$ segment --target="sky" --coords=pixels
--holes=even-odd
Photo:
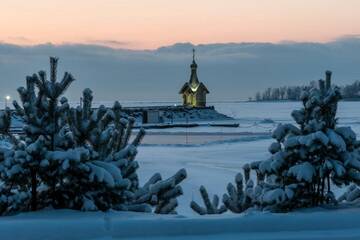
[[[356,34],[360,33],[360,1],[356,0],[220,0],[183,0],[179,1],[159,0],[56,0],[52,1],[44,0],[1,0],[0,7],[0,41],[10,43],[26,45],[31,45],[50,42],[55,44],[72,43],[97,44],[118,48],[141,49],[152,49],[180,42],[190,42],[197,44],[237,42],[267,42],[296,41],[325,42],[334,40],[340,36]]]
[[[189,79],[192,48],[196,48],[196,58],[199,66],[198,75],[210,91],[209,101],[243,100],[268,87],[276,87],[284,85],[303,85],[323,77],[324,71],[329,69],[333,71],[336,83],[340,85],[360,80],[360,0],[242,0],[184,0],[180,1],[156,0],[64,0],[60,1],[36,0],[29,1],[13,0],[0,0],[0,103],[3,96],[10,95],[16,99],[16,87],[24,85],[25,76],[41,70],[48,70],[48,56],[60,56],[59,74],[69,70],[77,79],[66,95],[73,101],[78,101],[84,88],[89,87],[93,90],[97,101],[181,101],[178,90]]]

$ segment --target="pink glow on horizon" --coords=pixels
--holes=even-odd
[[[277,42],[285,40],[292,41],[306,41],[327,42],[344,35],[355,35],[360,33],[360,1],[356,0],[226,0],[219,1],[211,0],[185,0],[179,1],[157,0],[66,0],[58,1],[36,0],[29,1],[13,0],[1,0],[0,7],[0,41],[24,45],[30,45],[49,42],[56,44],[69,43],[76,43],[99,44],[119,48],[142,49],[151,49],[178,42],[207,43],[230,42]]]

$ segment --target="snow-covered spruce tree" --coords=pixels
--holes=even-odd
[[[355,184],[353,184],[348,187],[348,189],[336,200],[339,202],[356,203],[354,202],[359,203],[360,195],[360,188]]]
[[[132,118],[126,116],[122,113],[120,104],[116,101],[113,107],[108,109],[101,105],[97,110],[92,108],[92,101],[93,97],[90,89],[83,90],[83,105],[76,108],[71,108],[67,117],[72,134],[75,142],[78,147],[83,147],[91,152],[91,158],[86,162],[86,166],[91,170],[91,175],[78,175],[71,183],[78,191],[86,194],[80,197],[86,200],[87,204],[82,207],[85,211],[87,207],[104,210],[111,208],[119,208],[121,204],[126,204],[131,200],[133,191],[138,188],[138,177],[135,170],[138,168],[138,163],[134,160],[137,153],[136,149],[144,135],[144,130],[140,130],[132,143],[129,143],[130,136],[134,121]],[[101,184],[105,191],[98,191]]]
[[[257,185],[262,188],[261,193],[254,202],[262,207],[269,208],[276,211],[286,211],[295,208],[315,206],[335,201],[331,188],[331,183],[339,185],[360,181],[360,166],[358,144],[355,133],[348,127],[337,127],[336,111],[338,102],[341,98],[339,88],[331,86],[331,71],[326,71],[326,81],[319,80],[319,89],[314,88],[309,91],[304,91],[301,96],[304,107],[291,113],[299,127],[289,124],[280,124],[273,132],[272,137],[277,141],[270,145],[269,150],[272,156],[267,160],[251,164],[251,167],[265,176],[265,181]]]
[[[17,113],[21,116],[25,124],[24,129],[25,135],[24,139],[14,146],[14,153],[9,155],[2,164],[2,173],[5,185],[14,188],[10,192],[26,193],[26,196],[31,195],[29,202],[23,200],[21,211],[34,210],[45,207],[81,209],[87,210],[108,209],[122,201],[125,189],[130,189],[131,181],[122,177],[121,171],[112,159],[104,158],[106,154],[97,146],[89,142],[79,140],[73,132],[77,127],[69,119],[72,112],[66,98],[61,97],[74,78],[70,74],[65,73],[63,80],[58,83],[56,76],[57,58],[51,58],[51,78],[49,82],[44,71],[27,78],[27,86],[18,89],[22,106],[14,102]],[[112,119],[100,120],[104,127],[97,130],[104,139],[110,131]],[[134,152],[134,148],[140,141],[138,136],[134,141],[133,147],[129,147]],[[101,146],[105,149],[108,142],[103,141]],[[83,120],[82,124],[86,125],[86,116],[78,121]],[[15,205],[9,201],[8,206]],[[101,108],[98,115],[105,109]],[[112,112],[104,111],[108,113],[107,117]],[[18,207],[12,207],[15,211]],[[12,209],[6,209],[6,213]],[[85,102],[84,107],[88,107]]]
[[[12,149],[12,144],[18,142],[17,138],[16,138],[10,133],[11,117],[11,110],[7,106],[4,110],[0,112],[0,135],[2,143],[0,147],[0,179],[8,179],[6,175],[4,175],[5,166],[5,160],[9,158],[13,157],[14,153]],[[0,186],[0,214],[5,212],[9,209],[12,209],[8,212],[18,210],[22,208],[22,202],[29,198],[29,196],[18,188],[13,188],[12,185],[16,182],[14,178],[10,184],[6,184],[3,180]]]
[[[223,195],[223,199],[222,200],[227,209],[228,209],[232,212],[236,213],[240,213],[244,211],[253,206],[253,200],[259,193],[260,192],[255,193],[254,189],[257,189],[256,187],[254,188],[254,184],[252,180],[248,179],[245,185],[245,190],[244,187],[243,180],[243,175],[240,173],[238,173],[235,178],[235,186],[231,183],[230,182],[227,186],[227,191],[228,193]],[[246,169],[245,172],[246,174]]]
[[[62,119],[62,115],[69,107],[65,98],[59,99],[74,80],[70,73],[65,73],[62,81],[58,82],[56,78],[56,74],[57,58],[50,58],[51,70],[51,76],[48,82],[45,71],[41,71],[37,74],[27,77],[26,82],[26,87],[21,87],[18,89],[22,107],[14,100],[14,106],[18,115],[24,120],[24,128],[25,136],[22,141],[14,143],[14,153],[6,158],[2,167],[2,176],[5,186],[15,186],[27,195],[31,194],[31,203],[23,202],[23,209],[30,210],[35,210],[51,203],[51,199],[55,200],[55,192],[58,180],[54,171],[61,166],[61,161],[47,161],[47,155],[52,151],[58,151],[59,145],[67,141],[67,137],[60,135],[66,130],[66,124]]]
[[[183,194],[182,188],[179,184],[186,178],[187,174],[185,169],[180,169],[177,173],[168,179],[162,180],[161,175],[158,173],[154,174],[144,185],[144,186],[136,191],[134,195],[134,199],[133,203],[137,204],[146,203],[151,205],[155,207],[154,212],[158,214],[176,214],[176,207],[178,206],[177,197]]]
[[[139,179],[136,171],[140,165],[135,159],[137,152],[137,147],[140,143],[145,133],[141,128],[130,144],[130,138],[135,120],[123,113],[120,103],[116,101],[111,109],[107,109],[101,105],[96,111],[92,106],[92,101],[93,97],[90,89],[83,90],[83,105],[69,110],[68,121],[76,143],[79,146],[91,147],[92,151],[96,152],[96,158],[106,162],[101,165],[108,164],[115,165],[120,171],[123,184],[116,187],[105,187],[107,191],[99,192],[93,181],[88,181],[88,178],[78,178],[71,183],[76,186],[81,187],[86,193],[87,200],[96,201],[95,205],[101,209],[106,209],[110,208],[129,211],[151,211],[151,206],[155,207],[155,213],[167,214],[168,213],[174,213],[177,205],[176,197],[182,194],[182,188],[178,185],[186,176],[186,171],[183,169],[170,178],[162,181],[161,176],[158,172],[141,188],[139,186]],[[95,162],[89,163],[91,168],[97,169],[99,164],[98,159]],[[100,173],[96,173],[93,179],[98,179]]]
[[[219,207],[219,198],[215,194],[212,203],[209,199],[209,197],[205,187],[201,186],[200,191],[205,207],[201,207],[200,205],[193,201],[190,203],[190,207],[197,213],[201,215],[210,214],[220,214],[228,210],[234,213],[241,213],[249,208],[254,206],[255,199],[261,194],[262,187],[261,189],[258,184],[255,186],[253,181],[250,177],[250,171],[251,169],[249,164],[245,164],[243,168],[245,176],[245,180],[241,173],[238,173],[235,177],[235,186],[232,182],[227,185],[227,193],[224,194],[222,200],[223,205]],[[244,190],[244,179],[246,183]],[[264,180],[260,177],[260,182]]]
[[[195,212],[201,215],[214,214],[221,214],[227,211],[227,210],[226,206],[222,205],[219,206],[219,199],[218,195],[214,194],[212,201],[210,199],[207,191],[205,187],[201,185],[199,190],[203,201],[205,206],[203,207],[194,201],[191,201],[190,206]]]

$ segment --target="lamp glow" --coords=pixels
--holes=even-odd
[[[12,98],[8,95],[6,95],[5,98],[5,107],[6,109],[8,105],[8,101]]]

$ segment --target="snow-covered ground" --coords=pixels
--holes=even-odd
[[[269,155],[267,148],[272,141],[270,137],[271,130],[279,123],[292,121],[290,114],[292,110],[297,109],[302,105],[298,102],[266,103],[215,103],[215,109],[234,118],[234,122],[240,123],[240,128],[212,127],[204,126],[196,128],[152,129],[146,143],[138,148],[139,152],[137,159],[140,165],[139,174],[142,182],[146,181],[154,172],[159,172],[165,177],[172,176],[179,168],[186,168],[189,177],[181,184],[184,190],[184,195],[179,198],[178,216],[151,216],[147,214],[127,213],[84,213],[69,211],[48,211],[37,213],[22,214],[17,216],[0,218],[0,239],[150,239],[311,239],[360,239],[360,209],[355,208],[334,210],[314,209],[292,213],[280,214],[253,212],[237,215],[229,213],[218,216],[196,216],[189,207],[190,200],[201,201],[198,190],[201,184],[208,188],[209,193],[222,195],[225,191],[227,183],[233,180],[237,172],[241,171],[244,164],[254,161],[266,159]],[[339,124],[348,125],[360,136],[360,102],[341,102],[339,106]],[[190,141],[193,136],[202,137],[207,141]]]
[[[89,212],[85,213],[67,210],[49,211],[21,214],[16,216],[0,218],[0,240],[17,240],[21,239],[34,240],[50,239],[59,240],[83,240],[87,239],[100,240],[111,240],[130,239],[134,240],[145,239],[163,240],[167,239],[178,240],[212,240],[216,239],[221,240],[239,239],[254,240],[318,240],[322,239],[331,240],[337,239],[342,240],[360,240],[360,209],[345,209],[328,210],[320,209],[313,209],[286,214],[256,213],[233,215],[207,216],[202,217],[164,216],[146,214],[119,212],[96,213]]]
[[[261,159],[265,159],[269,155],[267,148],[271,141],[270,139],[255,140],[253,138],[236,141],[232,143],[227,142],[201,145],[196,145],[166,146],[162,145],[156,146],[155,145],[138,147],[139,152],[137,159],[140,165],[139,174],[142,181],[146,180],[155,172],[160,172],[165,178],[175,173],[178,169],[183,168],[187,169],[188,177],[181,184],[185,194],[179,198],[179,202],[178,213],[191,216],[194,214],[188,205],[192,199],[201,201],[198,190],[201,185],[205,185],[210,193],[216,193],[222,195],[226,190],[226,186],[228,182],[233,181],[237,172],[242,171],[242,166],[246,163]]]

